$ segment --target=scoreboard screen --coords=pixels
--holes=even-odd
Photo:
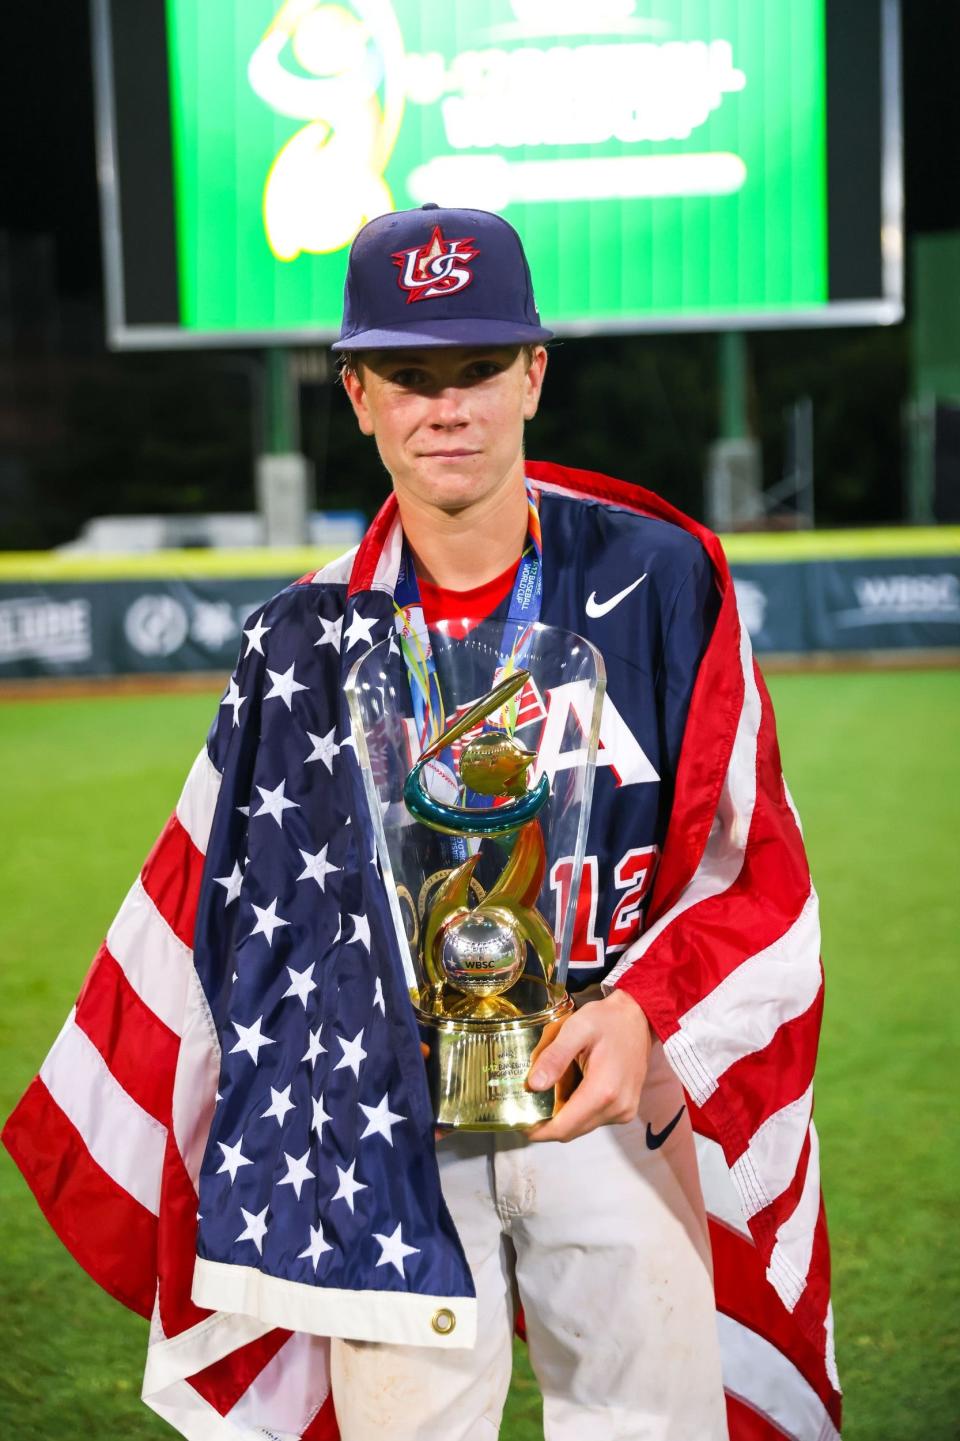
[[[94,0],[98,135],[110,340],[117,346],[313,343],[337,334],[348,246],[361,225],[376,214],[429,202],[499,211],[524,237],[543,321],[560,334],[898,321],[903,311],[897,4],[895,0],[475,0]]]

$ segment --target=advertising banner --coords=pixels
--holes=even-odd
[[[0,583],[0,678],[47,676],[100,676],[233,670],[246,617],[290,581],[288,576],[269,578],[184,580],[174,579],[45,582],[41,584]]]
[[[234,666],[244,625],[250,625],[264,602],[289,582],[289,576],[222,577],[165,579],[150,577],[139,579],[0,582],[0,680],[44,676],[98,676],[217,671],[226,676]],[[733,571],[740,612],[758,656],[782,655],[851,654],[859,652],[960,651],[960,554],[733,564]]]

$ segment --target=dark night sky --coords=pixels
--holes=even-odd
[[[82,0],[56,0],[41,37],[36,6],[18,7],[4,17],[4,55],[7,71],[0,94],[6,150],[0,194],[0,229],[52,232],[55,236],[60,290],[66,295],[88,292],[99,287],[100,265],[88,11]],[[955,70],[960,47],[960,3],[956,0],[903,0],[907,229],[912,233],[960,227],[960,88]]]

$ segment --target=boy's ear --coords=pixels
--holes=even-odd
[[[365,390],[357,370],[351,367],[344,369],[342,376],[343,385],[349,399],[361,431],[365,435],[371,436],[375,433]]]
[[[539,404],[547,362],[547,350],[542,346],[536,346],[524,376],[524,394],[523,415],[525,420],[532,420],[536,414]]]

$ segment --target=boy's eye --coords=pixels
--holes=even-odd
[[[405,367],[392,372],[389,378],[392,383],[402,388],[414,389],[422,387],[427,383],[427,376],[425,371],[412,367]]]
[[[491,360],[473,362],[467,369],[467,378],[471,380],[480,380],[488,378],[499,373],[502,368],[498,362]]]

